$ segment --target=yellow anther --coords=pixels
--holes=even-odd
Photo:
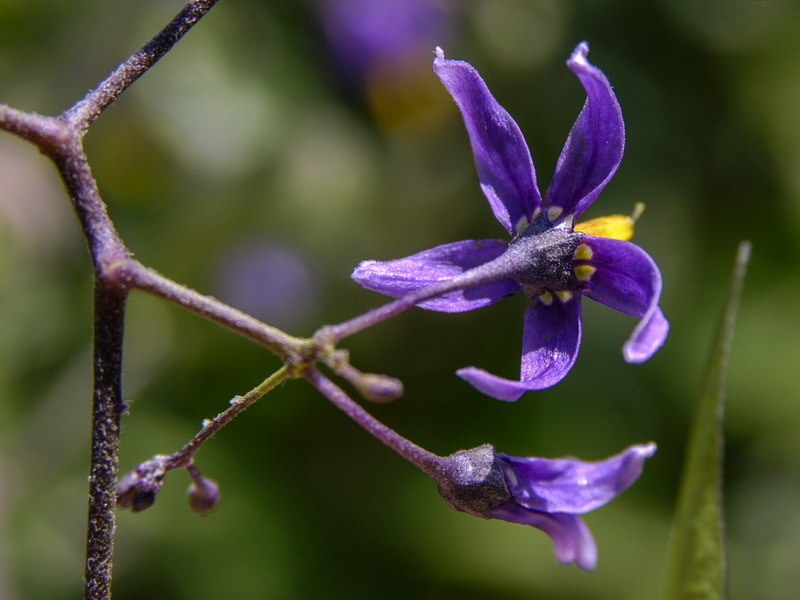
[[[591,259],[593,255],[593,251],[588,244],[580,244],[576,249],[574,255],[575,259],[586,260]]]
[[[622,240],[630,240],[633,236],[635,223],[644,210],[644,204],[640,202],[634,206],[633,212],[630,216],[626,215],[612,215],[593,219],[580,223],[574,227],[575,231],[582,232],[591,235]]]
[[[563,208],[558,206],[551,206],[547,212],[547,216],[550,221],[556,220],[563,212]]]
[[[548,306],[552,304],[554,299],[553,298],[552,294],[548,291],[543,291],[539,296],[539,300],[544,304]]]
[[[572,269],[575,275],[579,281],[586,281],[590,279],[592,275],[596,272],[597,268],[590,265],[577,265]]]
[[[557,291],[556,294],[561,302],[563,303],[567,302],[572,299],[573,295],[573,293],[569,291]]]

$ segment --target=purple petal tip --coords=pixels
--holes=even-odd
[[[521,387],[520,382],[508,380],[491,374],[482,369],[471,367],[468,367],[457,370],[456,374],[481,392],[494,398],[502,401],[513,402],[519,399],[527,390]]]
[[[575,63],[580,63],[586,65],[589,63],[587,58],[589,51],[589,46],[588,42],[584,41],[577,45],[575,49],[568,60],[568,64]]]
[[[623,356],[627,363],[638,364],[647,361],[665,343],[669,330],[669,323],[660,309],[656,308],[650,315],[645,317],[637,326],[629,339],[623,347]]]

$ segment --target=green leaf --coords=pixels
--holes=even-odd
[[[688,446],[677,507],[672,526],[668,562],[666,600],[720,600],[726,597],[726,556],[724,534],[722,475],[724,436],[723,430],[725,383],[738,303],[751,247],[750,243],[745,241],[739,245],[727,302],[713,349],[704,387],[697,406]]]

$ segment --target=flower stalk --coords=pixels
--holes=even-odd
[[[206,442],[224,427],[265,395],[289,379],[292,375],[291,370],[285,365],[260,384],[242,396],[236,396],[230,400],[230,406],[215,417],[204,421],[202,429],[178,451],[169,455],[156,455],[151,459],[142,463],[122,477],[116,487],[116,496],[119,506],[138,512],[147,508],[153,504],[167,472],[179,468],[186,469],[193,481],[189,494],[190,507],[200,514],[208,514],[219,502],[219,491],[217,485],[201,475],[194,463],[194,456]]]

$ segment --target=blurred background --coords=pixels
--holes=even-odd
[[[223,0],[181,43],[98,120],[85,141],[95,176],[123,237],[141,262],[300,336],[363,312],[385,300],[349,281],[350,270],[362,259],[390,259],[465,238],[504,237],[480,190],[460,114],[431,69],[434,45],[474,65],[526,134],[543,190],[586,95],[564,61],[582,39],[615,88],[627,123],[627,150],[620,171],[585,217],[630,212],[637,201],[647,204],[634,239],[656,259],[665,277],[662,306],[673,327],[665,347],[645,365],[627,365],[620,350],[636,321],[586,300],[583,352],[564,383],[507,405],[483,396],[453,374],[471,364],[511,378],[518,374],[524,298],[453,316],[416,310],[346,340],[355,367],[400,377],[407,387],[404,399],[367,409],[402,434],[439,455],[489,442],[508,454],[601,459],[633,443],[656,441],[660,447],[637,484],[618,499],[585,517],[599,546],[599,567],[591,573],[555,562],[549,538],[536,529],[454,513],[439,498],[430,480],[350,422],[304,382],[290,382],[259,402],[202,448],[196,465],[222,486],[223,504],[205,519],[187,510],[185,472],[170,473],[155,505],[141,514],[119,513],[114,598],[350,599],[355,598],[641,599],[661,596],[666,549],[687,432],[739,240],[754,244],[732,355],[727,410],[726,506],[732,599],[785,599],[800,587],[800,407],[797,378],[800,331],[800,4],[789,0],[305,0]],[[67,198],[52,166],[28,144],[3,133],[0,145],[0,597],[8,600],[77,597],[82,586],[90,415],[92,268]],[[280,365],[276,358],[247,340],[154,298],[136,292],[130,300],[124,376],[130,411],[123,422],[122,472],[155,454],[174,452],[233,397],[254,387]],[[0,1],[0,101],[22,109],[55,115],[70,106],[164,25],[183,6],[179,0]]]

